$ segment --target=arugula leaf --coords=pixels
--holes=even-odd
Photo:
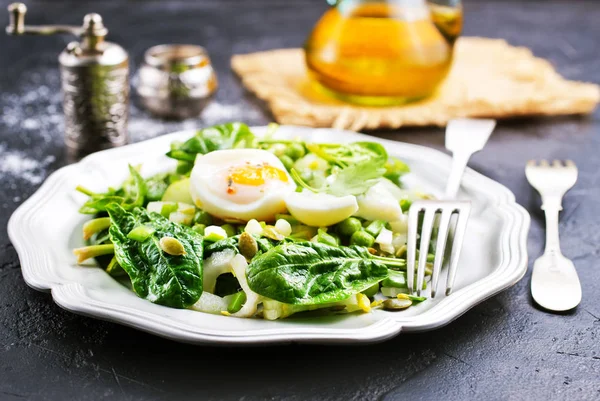
[[[297,242],[279,245],[253,259],[247,269],[247,277],[250,288],[260,295],[288,304],[310,305],[341,301],[372,286],[388,277],[388,269],[383,263],[373,259],[365,247],[335,247],[319,243],[305,242]]]
[[[315,193],[325,193],[340,197],[348,195],[359,195],[365,192],[379,180],[384,174],[386,170],[380,160],[374,160],[366,161],[349,166],[339,170],[338,172],[330,176],[324,185],[318,188],[313,187],[306,183],[295,169],[291,168],[290,175],[299,186]]]
[[[84,235],[85,244],[89,246],[98,245],[104,245],[111,244],[108,231],[108,228],[102,228],[99,230],[94,232],[86,239]],[[123,271],[117,267],[119,266],[113,266],[113,270],[109,271],[107,269],[109,266],[114,255],[110,254],[94,256],[95,260],[102,269],[107,270],[109,274],[114,275],[118,275]],[[99,220],[104,220],[104,218],[100,218]]]
[[[218,150],[238,148],[246,148],[254,146],[255,137],[246,124],[235,122],[215,126],[198,130],[195,136],[182,143],[173,143],[172,148],[166,155],[171,158],[192,164],[192,166],[197,154],[204,154]],[[181,171],[185,170],[181,165]]]
[[[130,176],[130,180],[133,180],[134,184],[135,185],[123,186],[124,195],[127,200],[125,206],[127,209],[131,209],[135,207],[140,207],[144,205],[145,198],[147,191],[146,181],[143,178],[139,173],[137,169],[130,165],[129,166]]]
[[[316,193],[320,192],[338,196],[359,195],[365,192],[372,186],[386,173],[386,164],[388,160],[388,155],[384,147],[378,143],[372,142],[357,142],[343,145],[335,144],[306,144],[307,149],[333,164],[332,173],[327,179],[325,184],[316,188],[307,183],[295,169],[290,170],[291,176],[299,186]]]
[[[107,211],[107,207],[111,204],[115,203],[121,206],[127,210],[131,210],[135,207],[143,206],[145,201],[148,189],[145,181],[134,166],[129,165],[130,177],[124,182],[122,190],[110,190],[105,193],[94,193],[78,186],[79,191],[90,195],[90,197],[79,210],[79,213],[86,214],[95,214]]]
[[[133,288],[137,295],[150,301],[159,304],[177,308],[185,308],[195,303],[201,296],[203,287],[202,282],[203,237],[186,227],[172,222],[156,213],[149,213],[141,208],[135,208],[132,212],[128,212],[118,204],[112,203],[106,207],[112,222],[109,231],[110,238],[114,245],[117,262],[129,275]],[[176,256],[170,255],[162,250],[159,241],[164,237],[171,237],[180,242],[186,254]],[[142,241],[138,241],[128,238],[127,234],[140,225],[144,225],[153,230],[152,234]]]
[[[376,161],[384,165],[388,158],[387,152],[381,144],[374,142],[355,142],[347,144],[320,144],[316,143],[306,144],[307,149],[313,153],[335,165],[337,165],[343,168],[358,163]]]
[[[147,187],[146,199],[148,202],[153,201],[159,201],[161,200],[169,185],[169,173],[160,173],[146,179],[146,189]]]
[[[390,157],[385,164],[386,171],[384,177],[392,181],[396,185],[400,184],[400,180],[401,176],[405,174],[410,172],[409,166],[403,162],[395,158]]]
[[[110,193],[103,194],[97,194],[93,195],[83,204],[79,210],[79,213],[84,214],[96,214],[101,212],[106,211],[107,206],[112,203],[123,205],[125,203],[125,199],[120,196],[110,195]]]
[[[365,192],[376,183],[378,179],[382,177],[386,170],[378,160],[372,160],[348,166],[335,175],[333,179],[329,182],[325,188],[326,193],[337,196],[354,195],[359,195]]]

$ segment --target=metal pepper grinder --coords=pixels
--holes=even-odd
[[[127,142],[127,127],[129,92],[129,65],[127,52],[120,46],[103,40],[108,32],[104,25],[100,15],[94,13],[85,15],[82,27],[59,25],[37,26],[25,26],[24,19],[27,8],[23,3],[12,3],[8,8],[10,15],[10,24],[5,31],[10,35],[49,35],[68,32],[81,38],[81,42],[71,42],[59,56],[63,95],[63,107],[65,115],[65,142],[69,149],[80,154],[92,152],[100,149],[122,145]]]

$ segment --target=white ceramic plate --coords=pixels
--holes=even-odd
[[[164,155],[172,141],[189,139],[193,131],[175,133],[140,143],[92,154],[78,163],[62,168],[51,175],[36,193],[21,205],[11,217],[8,227],[9,236],[19,255],[25,281],[33,288],[44,291],[50,290],[56,303],[70,311],[131,326],[158,335],[181,341],[197,343],[219,343],[332,342],[345,343],[382,341],[401,332],[431,330],[451,322],[473,306],[516,283],[523,277],[527,267],[526,239],[530,220],[526,211],[515,203],[514,195],[502,185],[467,168],[459,198],[471,199],[473,206],[453,294],[448,297],[441,296],[400,312],[375,311],[371,313],[330,317],[290,318],[277,321],[233,318],[165,307],[142,300],[99,268],[77,266],[71,249],[83,245],[81,226],[89,217],[76,212],[85,199],[73,189],[79,184],[98,190],[119,185],[127,176],[127,164],[143,164],[142,174],[147,175],[174,167],[175,162]],[[404,180],[408,187],[417,187],[427,192],[441,194],[449,172],[451,158],[442,153],[425,147],[384,140],[347,131],[283,126],[278,132],[278,136],[289,138],[301,137],[308,141],[343,142],[366,140],[382,142],[390,154],[407,162],[413,171]],[[253,130],[259,134],[265,131],[263,127]]]

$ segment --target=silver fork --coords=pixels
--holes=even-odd
[[[415,293],[415,269],[417,241],[417,237],[420,236],[420,243],[418,265],[416,277],[416,294],[420,296],[423,285],[428,254],[434,226],[438,228],[431,283],[431,297],[434,298],[436,294],[439,278],[445,258],[447,240],[451,239],[451,248],[446,286],[446,296],[451,294],[455,278],[467,223],[472,204],[468,201],[435,201],[427,200],[414,202],[409,211],[408,221],[407,256],[407,284],[411,293]],[[424,216],[419,236],[419,216]],[[449,235],[452,226],[452,235]]]
[[[453,119],[447,124],[445,139],[446,148],[453,153],[453,160],[450,175],[447,183],[444,197],[446,201],[420,201],[414,203],[409,211],[407,250],[407,282],[410,292],[414,293],[416,247],[420,229],[420,246],[416,282],[416,292],[419,296],[422,289],[427,261],[427,256],[434,226],[438,228],[431,284],[431,297],[434,298],[436,294],[441,270],[444,264],[446,251],[450,249],[449,267],[446,283],[446,296],[451,294],[457,271],[458,263],[471,206],[469,201],[453,201],[456,197],[464,171],[471,155],[483,148],[495,127],[495,120],[487,119],[465,119]],[[423,221],[422,227],[418,227],[419,217],[422,213]],[[446,248],[448,238],[451,243],[451,248]]]
[[[573,262],[561,254],[559,239],[559,213],[562,209],[562,199],[565,193],[574,186],[577,180],[578,171],[574,163],[569,160],[562,162],[555,160],[551,164],[544,159],[538,163],[532,160],[526,165],[526,176],[530,184],[540,193],[542,200],[542,208],[545,212],[546,222],[546,247],[543,255],[534,262],[531,284],[532,297],[541,306],[549,310],[558,311],[564,311],[574,308],[580,303],[582,294],[580,282]]]

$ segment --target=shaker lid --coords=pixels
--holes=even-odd
[[[151,66],[166,71],[177,70],[183,67],[197,67],[205,65],[210,65],[210,60],[208,54],[204,48],[198,45],[180,44],[165,44],[151,47],[144,53],[144,61]]]

